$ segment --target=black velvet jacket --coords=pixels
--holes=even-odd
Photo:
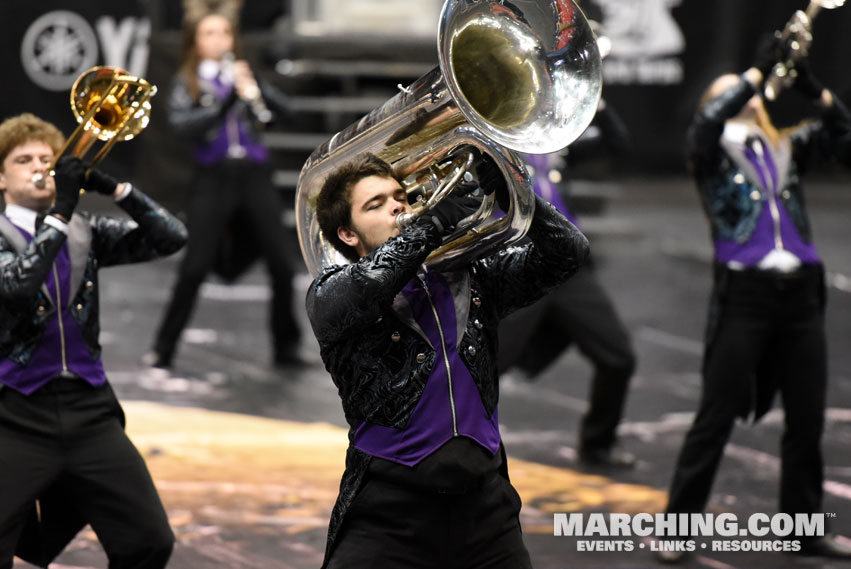
[[[403,309],[404,303],[395,303],[398,295],[427,257],[441,243],[441,235],[433,224],[419,221],[354,264],[331,267],[314,280],[307,294],[307,310],[326,367],[339,391],[347,421],[366,421],[384,426],[403,428],[417,405],[435,362],[436,353],[413,326],[413,317]],[[589,248],[586,238],[550,204],[536,197],[535,213],[528,236],[531,243],[522,247],[512,247],[474,262],[467,269],[444,274],[455,299],[460,341],[458,351],[476,383],[486,410],[492,414],[498,402],[497,364],[497,322],[511,312],[536,300],[572,275],[588,256]],[[340,493],[330,522],[326,560],[346,511],[360,487],[371,457],[349,446]]]
[[[87,347],[93,358],[99,355],[98,267],[139,262],[174,253],[184,245],[187,239],[187,230],[179,220],[136,188],[117,204],[133,218],[125,219],[75,212],[69,224],[68,240],[72,274],[71,283],[73,294],[69,304],[72,316],[80,327]],[[26,366],[37,346],[51,316],[56,310],[44,285],[47,275],[67,236],[50,225],[42,224],[29,244],[17,229],[4,216],[0,225],[0,358],[7,358]]]

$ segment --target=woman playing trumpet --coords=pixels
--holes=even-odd
[[[273,363],[277,365],[296,363],[300,333],[291,306],[292,271],[286,256],[285,236],[281,220],[282,205],[270,182],[270,170],[267,164],[268,150],[258,139],[256,125],[269,120],[266,104],[279,113],[286,113],[286,99],[281,93],[254,75],[245,60],[234,59],[236,14],[235,3],[233,9],[196,14],[188,9],[184,30],[184,62],[174,84],[169,103],[169,119],[174,129],[192,141],[196,168],[188,193],[187,213],[190,237],[171,300],[156,336],[153,353],[145,358],[156,367],[171,367],[179,338],[191,315],[200,286],[231,238],[230,231],[248,232],[260,254],[265,258],[273,286],[271,325],[273,336]],[[236,260],[244,268],[248,262]]]

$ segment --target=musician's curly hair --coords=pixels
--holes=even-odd
[[[3,163],[10,152],[19,145],[31,141],[38,141],[46,143],[52,149],[55,154],[60,151],[65,141],[65,137],[58,128],[51,124],[30,113],[24,113],[4,120],[0,125],[0,171],[3,171]]]
[[[346,244],[339,238],[337,231],[339,227],[348,228],[351,224],[351,190],[359,181],[370,176],[388,177],[393,178],[392,168],[388,163],[372,154],[367,153],[344,165],[329,175],[315,199],[314,206],[320,228],[324,236],[332,245],[336,249],[350,261],[355,262],[359,259],[359,255],[354,248]]]

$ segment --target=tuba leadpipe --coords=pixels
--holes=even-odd
[[[796,11],[781,31],[775,32],[785,55],[782,59],[775,64],[764,84],[764,93],[766,98],[771,101],[775,101],[780,92],[793,84],[797,74],[795,67],[797,61],[808,56],[809,50],[813,40],[812,26],[815,18],[822,9],[834,9],[842,6],[846,0],[810,0],[806,10],[800,10]]]
[[[389,163],[408,194],[423,193],[426,199],[411,205],[415,216],[444,198],[453,188],[452,182],[464,178],[475,154],[486,154],[494,160],[506,181],[511,199],[508,213],[496,220],[492,214],[495,197],[486,195],[474,217],[479,225],[463,227],[445,238],[443,243],[426,261],[430,266],[447,265],[484,255],[489,251],[522,238],[530,224],[535,205],[531,183],[523,161],[516,153],[550,153],[564,148],[584,131],[595,114],[602,86],[601,61],[594,34],[580,9],[570,0],[515,0],[510,3],[497,0],[446,0],[441,11],[437,41],[439,65],[379,107],[317,148],[302,167],[295,196],[299,242],[308,269],[314,276],[328,266],[347,262],[320,233],[313,203],[327,176],[346,162],[368,151]]]

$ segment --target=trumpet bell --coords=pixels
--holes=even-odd
[[[843,6],[846,0],[812,0],[814,4],[815,4],[822,8],[827,9],[834,9]]]
[[[151,107],[149,99],[156,94],[157,88],[142,78],[133,76],[121,68],[105,66],[92,68],[78,76],[70,91],[70,105],[78,125],[55,156],[55,161],[48,169],[49,175],[54,175],[53,168],[57,159],[67,152],[83,159],[98,139],[105,142],[89,162],[89,172],[104,158],[116,142],[130,140],[142,131],[149,124]],[[32,180],[35,187],[44,188],[47,180],[43,173],[36,173]]]
[[[72,110],[78,123],[83,123],[94,110],[85,129],[90,130],[100,141],[107,141],[117,136],[119,141],[131,140],[149,124],[151,107],[149,100],[156,92],[156,87],[152,85],[142,78],[133,76],[121,68],[101,66],[93,68],[79,76],[72,87],[70,95]]]

